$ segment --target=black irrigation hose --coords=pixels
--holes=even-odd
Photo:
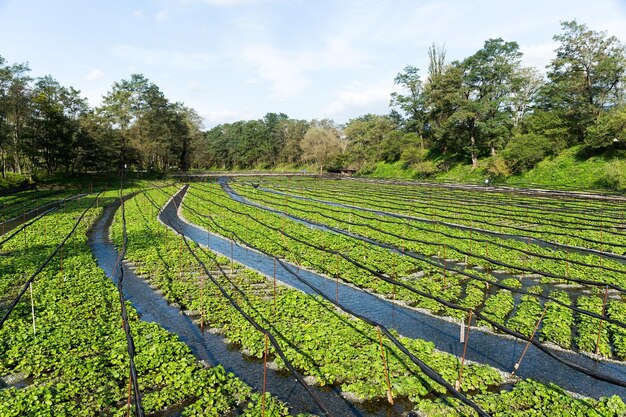
[[[25,223],[19,228],[15,230],[7,237],[0,241],[0,247],[5,243],[13,238],[17,235],[23,230],[51,212],[58,209],[62,204],[68,201],[86,196],[86,194],[80,194],[74,196],[68,197],[60,201],[55,202],[50,204],[55,204],[51,208],[41,213],[31,220],[29,222]]]
[[[553,297],[540,294],[534,294],[527,291],[508,286],[467,272],[463,270],[450,267],[435,261],[422,254],[403,251],[397,246],[377,241],[375,239],[349,232],[338,228],[291,215],[287,213],[261,206],[257,204],[241,201],[240,203],[294,219],[298,221],[325,228],[332,232],[368,243],[415,259],[445,270],[458,273],[469,278],[490,284],[495,286],[518,294],[536,296],[556,303],[578,313],[609,322],[619,327],[626,328],[626,323],[586,310],[567,304]],[[374,227],[369,227],[374,230],[402,239],[402,237],[396,234],[385,232]],[[273,229],[272,227],[257,220],[253,219],[268,228]],[[239,195],[229,187],[232,193]],[[454,250],[454,246],[446,245]],[[605,286],[609,284],[603,284],[599,286]]]
[[[78,227],[83,218],[86,214],[93,206],[101,193],[100,192],[92,202],[82,213],[67,236],[59,243],[55,249],[45,260],[26,282],[16,297],[12,302],[4,315],[0,320],[0,329],[1,329],[13,310],[27,290],[29,286],[34,280],[36,276],[38,276],[65,244],[66,242],[72,235]]]
[[[113,280],[118,276],[117,282],[117,286],[120,305],[120,311],[127,344],[127,350],[129,357],[129,362],[130,376],[133,389],[135,409],[136,416],[141,417],[145,416],[142,404],[141,394],[139,389],[137,372],[134,359],[136,352],[133,338],[131,334],[127,311],[124,298],[123,289],[124,268],[123,264],[123,260],[126,254],[128,239],[126,228],[126,224],[124,202],[122,195],[123,189],[122,181],[120,187],[120,196],[122,219],[122,233],[123,237],[121,253],[120,251],[112,276]]]
[[[277,228],[265,226],[276,231],[297,242],[321,251],[341,257],[358,268],[362,269],[368,272],[372,275],[390,284],[402,287],[420,296],[431,299],[449,308],[469,313],[472,309],[461,306],[424,292],[399,281],[390,278],[358,262],[338,251],[326,249],[290,235]],[[474,311],[474,315],[484,321],[490,324],[502,332],[516,338],[532,344],[540,350],[566,366],[585,374],[595,379],[610,383],[619,386],[626,387],[626,382],[600,373],[595,372],[560,357],[552,352],[536,339],[531,339],[488,318],[481,313]],[[261,222],[248,214],[242,213],[257,222]],[[236,212],[234,209],[228,209],[232,212]]]
[[[268,189],[263,189],[269,192],[298,199],[312,201],[328,205],[332,205],[356,210],[375,213],[380,215],[411,220],[431,224],[437,224],[452,228],[463,230],[469,230],[502,238],[531,240],[536,243],[540,243],[547,246],[560,247],[558,248],[570,249],[581,252],[593,254],[607,258],[623,260],[626,260],[626,256],[594,249],[563,244],[556,242],[550,242],[539,238],[528,236],[518,235],[477,228],[460,224],[451,223],[439,220],[434,220],[422,218],[375,209],[346,204],[289,194],[284,193]]]
[[[274,347],[277,353],[300,385],[304,388],[324,414],[328,416],[332,416],[332,414],[320,399],[311,389],[304,379],[285,356],[276,339],[269,331],[257,322],[241,308],[235,299],[222,287],[188,243],[188,240],[182,232],[174,227],[168,219],[168,226],[173,230],[180,235],[188,250],[203,269],[205,273],[219,290],[225,298],[227,298],[232,307],[236,309],[244,319],[250,323],[255,328],[266,336]],[[177,208],[178,207],[175,198],[176,194],[172,199]],[[158,189],[165,193],[166,192],[157,186]]]
[[[286,207],[293,210],[318,215],[337,222],[359,227],[366,227],[375,231],[392,236],[399,239],[434,246],[446,246],[454,251],[458,252],[469,257],[478,258],[499,266],[540,275],[547,277],[574,282],[581,284],[602,287],[607,286],[620,292],[626,293],[626,289],[617,285],[611,284],[605,282],[574,278],[538,270],[531,268],[509,264],[486,256],[471,253],[447,243],[440,243],[418,239],[401,236],[388,231],[383,230],[366,223],[358,223],[336,218],[332,216],[324,214],[318,211],[310,210],[288,204],[273,201],[269,201],[259,197],[255,197],[256,200],[270,205],[281,207]],[[487,242],[491,243],[495,246],[518,250],[524,253],[546,259],[553,259],[557,260],[595,268],[601,268],[626,275],[626,271],[586,264],[579,261],[561,259],[561,258],[539,255],[519,249],[482,239],[476,239],[472,238],[471,241],[484,243]],[[408,226],[415,229],[439,234],[448,238],[463,239],[469,239],[471,238],[460,237],[437,231],[421,228],[416,226],[390,220],[378,219],[355,213],[353,214],[359,218],[404,226]],[[316,224],[321,227],[332,228],[332,227],[309,219],[305,219],[294,216],[284,211],[274,210],[270,208],[270,211],[275,211],[279,214],[288,216],[304,222]],[[331,212],[346,214],[345,212],[330,208],[323,208]],[[231,191],[243,198],[249,198],[242,196],[235,191],[231,189]],[[267,210],[270,207],[259,207]],[[372,239],[364,235],[364,238]]]
[[[508,186],[484,186],[480,184],[466,184],[434,182],[401,181],[385,180],[372,180],[360,178],[342,178],[342,180],[346,180],[358,182],[396,185],[405,186],[427,186],[433,188],[441,188],[449,190],[457,190],[470,192],[483,191],[487,191],[504,195],[506,193],[513,194],[517,199],[521,196],[531,196],[535,198],[547,198],[575,203],[581,200],[593,200],[613,205],[626,200],[622,195],[597,193],[597,190],[580,191],[580,189],[575,188],[561,187],[566,191],[560,190],[548,190],[544,189],[527,187],[523,188]]]
[[[603,206],[593,205],[598,202],[592,202],[585,204],[579,204],[579,201],[572,201],[570,205],[565,204],[557,198],[560,204],[555,204],[552,197],[548,201],[546,196],[538,196],[511,198],[496,195],[495,198],[485,198],[474,195],[479,192],[485,194],[485,190],[475,191],[460,190],[463,192],[475,193],[473,195],[465,196],[462,201],[465,202],[470,201],[476,204],[484,204],[510,205],[518,207],[531,207],[535,210],[541,209],[569,215],[570,213],[581,214],[585,214],[599,218],[605,218],[617,220],[617,216],[604,216],[601,214],[607,212],[612,213],[614,212],[622,214],[623,210],[616,205],[610,208],[606,207],[606,202],[600,202]],[[419,192],[404,185],[403,190],[398,189],[403,197],[418,196],[436,196],[433,198],[460,202],[459,193],[447,192],[441,193],[430,188],[425,192]],[[348,188],[352,192],[356,191],[362,192],[366,195],[372,195],[371,187],[365,184],[363,186],[357,185],[356,188]],[[295,189],[310,192],[315,192],[321,189],[301,185],[297,187],[290,186],[290,189]],[[270,181],[264,181],[279,189],[285,189],[284,183],[277,184]],[[340,185],[335,188],[338,192],[343,192],[346,188]],[[495,190],[491,188],[487,191],[493,196]],[[245,185],[245,181],[237,181]],[[582,211],[575,209],[584,209]]]
[[[621,248],[626,248],[626,244],[602,242],[589,238],[577,236],[567,233],[552,231],[530,230],[526,228],[510,225],[504,225],[485,220],[471,220],[472,222],[494,227],[505,227],[508,229],[520,232],[533,233],[541,235],[550,235],[582,240],[583,241],[600,245],[608,245]],[[345,197],[341,198],[337,198],[337,201],[342,201],[352,203],[365,201],[376,207],[393,210],[399,209],[409,211],[420,215],[436,217],[440,219],[454,220],[458,220],[458,217],[447,215],[429,213],[422,210],[417,210],[408,203],[396,203],[392,205],[382,204],[377,200],[360,196],[358,200]],[[539,238],[532,238],[550,244],[555,243]],[[281,194],[297,198],[297,195],[281,192]],[[489,231],[490,233],[503,234],[502,232]],[[425,219],[423,220],[434,222],[434,219]],[[409,206],[409,209],[403,208],[401,206]],[[321,192],[322,195],[327,195],[328,193]],[[441,222],[445,224],[451,224],[446,222]],[[458,224],[453,224],[456,226],[462,226]],[[314,199],[318,201],[322,200]]]
[[[393,344],[397,346],[399,350],[409,357],[410,360],[419,367],[422,372],[434,381],[442,386],[454,397],[471,407],[481,416],[488,417],[489,415],[476,404],[456,389],[439,374],[425,363],[413,354],[383,325],[375,321],[369,319],[349,309],[326,295],[314,285],[305,280],[289,266],[280,259],[262,249],[255,246],[242,238],[235,232],[217,224],[213,219],[211,219],[216,226],[235,237],[246,246],[255,250],[269,257],[275,258],[284,269],[300,282],[308,287],[322,298],[336,306],[345,312],[363,321],[372,327],[379,328]],[[204,216],[183,202],[180,203],[199,216]]]
[[[571,260],[549,255],[540,254],[491,240],[469,237],[452,235],[438,230],[433,230],[420,227],[410,223],[402,223],[397,221],[384,219],[381,217],[403,218],[407,217],[393,215],[389,216],[384,216],[380,214],[377,218],[358,213],[363,210],[355,209],[350,207],[340,206],[339,208],[350,211],[348,213],[360,218],[384,223],[400,225],[421,231],[438,234],[452,239],[463,240],[468,240],[479,243],[488,243],[500,248],[519,252],[529,256],[550,260],[562,262],[567,262],[585,267],[593,268],[621,274],[626,274],[626,270],[622,270],[602,265],[594,265],[572,259]],[[325,210],[337,213],[345,213],[345,212],[334,208],[330,205],[323,210]],[[437,221],[432,221],[431,224],[445,226],[445,223]],[[528,268],[526,270],[534,273],[543,274],[542,272]],[[604,285],[609,285],[610,287],[621,291],[621,287],[614,287],[610,284],[601,283]],[[297,198],[301,200],[316,202],[311,199],[305,198]],[[554,276],[554,278],[559,278],[566,279],[566,277]],[[522,268],[516,266],[513,268],[522,270]],[[296,210],[306,211],[299,207]],[[364,210],[368,213],[372,210]],[[406,220],[412,220],[411,217]],[[208,190],[201,188],[205,191],[209,191]],[[482,233],[489,234],[492,232]]]
[[[33,205],[37,202],[37,199],[46,198],[60,193],[64,190],[58,190],[54,191],[51,191],[43,195],[33,195],[29,200],[29,201],[5,213],[2,213],[2,217],[3,219],[7,218],[7,220],[3,220],[0,224],[19,218],[22,214],[20,213],[27,208]],[[19,213],[18,215],[11,218],[9,217],[15,213]],[[31,194],[36,194],[37,192],[35,189]],[[29,210],[29,212],[35,210],[36,208]],[[26,197],[23,194],[22,197]]]
[[[405,195],[399,196],[395,193],[363,191],[358,189],[350,191],[360,196],[365,195],[369,197],[385,198],[392,198],[399,204],[408,205],[419,202],[419,206],[428,206],[441,208],[445,211],[450,211],[450,205],[441,202],[453,202],[457,206],[473,210],[470,212],[463,210],[457,210],[458,213],[472,214],[473,213],[486,213],[490,215],[494,215],[499,218],[509,220],[534,219],[539,220],[539,226],[552,226],[576,230],[601,231],[599,227],[603,227],[618,229],[626,229],[626,226],[620,226],[624,223],[616,219],[611,221],[601,220],[601,224],[598,223],[598,216],[594,218],[574,216],[567,214],[568,218],[581,221],[558,219],[553,218],[546,221],[544,217],[528,214],[527,206],[508,203],[491,201],[485,200],[485,202],[470,202],[449,197],[435,196],[428,194]],[[471,209],[471,207],[483,207],[485,206],[510,206],[526,208],[526,212],[517,211],[513,212],[500,209],[496,212],[494,207],[490,207],[493,210]],[[342,193],[346,190],[339,188],[330,189],[325,188],[326,193]],[[544,207],[541,212],[539,209],[533,209],[532,213],[535,214],[551,210]],[[580,227],[580,221],[590,222],[593,224],[585,224],[590,227]],[[621,236],[626,236],[626,233],[614,231],[609,233]],[[305,192],[315,194],[314,189],[307,188]],[[285,190],[285,187],[275,187],[275,189]],[[569,224],[577,226],[562,226],[562,224]],[[253,185],[249,183],[240,182],[244,185]],[[561,212],[561,215],[566,214]]]

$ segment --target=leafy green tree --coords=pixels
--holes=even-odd
[[[602,113],[597,119],[594,124],[587,128],[584,143],[587,148],[592,149],[604,149],[612,147],[626,147],[626,105],[622,105],[614,107],[607,111]]]
[[[386,135],[395,130],[396,126],[390,117],[369,114],[349,121],[343,130],[347,140],[348,146],[346,151],[349,162],[359,168],[368,163],[376,162],[382,158],[383,148],[383,141]]]
[[[28,75],[29,69],[27,64],[8,64],[4,58],[0,56],[0,162],[3,179],[6,175],[7,163],[11,164],[14,171],[20,173],[25,162],[24,151],[26,147],[26,139],[30,114],[30,103],[31,99],[30,84],[32,80]]]
[[[279,137],[279,141],[282,145],[280,153],[280,160],[289,163],[296,163],[300,162],[302,152],[301,145],[303,139],[309,127],[309,123],[303,120],[286,119],[288,120],[281,120],[276,127],[276,132]]]
[[[315,163],[319,165],[320,173],[324,165],[341,154],[342,148],[339,131],[332,121],[327,120],[317,121],[315,120],[311,122],[311,126],[307,131],[301,143],[302,153],[302,161]]]
[[[513,96],[515,78],[519,71],[521,55],[517,42],[505,42],[501,39],[490,39],[485,42],[483,48],[461,62],[454,62],[443,69],[437,69],[429,78],[425,95],[425,100],[429,114],[429,130],[434,142],[444,151],[462,152],[470,156],[473,166],[477,166],[479,156],[489,151],[495,156],[496,149],[502,149],[510,135],[512,125],[510,104]]]
[[[406,94],[401,94],[397,92],[392,92],[390,105],[396,112],[396,120],[400,122],[406,131],[411,132],[421,133],[425,122],[425,113],[423,92],[423,88],[419,73],[419,69],[412,66],[406,66],[403,72],[399,73],[394,79],[394,83],[402,87]]]
[[[583,141],[585,131],[594,121],[604,109],[624,103],[624,83],[626,72],[626,54],[624,46],[616,37],[588,29],[586,25],[571,21],[562,23],[562,33],[553,38],[561,44],[556,50],[556,58],[550,63],[547,73],[549,80],[542,92],[544,108],[556,112],[567,121],[571,144]]]
[[[66,88],[62,86],[50,75],[37,79],[33,92],[32,134],[30,152],[31,159],[37,164],[44,167],[49,174],[63,166],[68,173],[72,168],[72,161],[77,150],[76,143],[79,126],[79,119],[88,109],[85,99],[80,97],[80,92],[72,88]]]

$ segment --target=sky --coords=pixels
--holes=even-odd
[[[293,118],[308,120],[330,118],[341,124],[366,113],[388,114],[390,93],[399,89],[392,80],[407,64],[418,67],[422,76],[426,75],[428,46],[433,43],[445,46],[447,61],[460,60],[479,50],[486,39],[495,38],[519,42],[524,64],[543,70],[553,56],[556,45],[552,37],[560,32],[560,22],[574,19],[594,30],[605,31],[626,43],[626,0],[225,0],[0,0],[0,55],[10,63],[28,62],[34,77],[50,74],[63,85],[78,88],[92,106],[97,106],[115,82],[140,72],[157,85],[171,101],[180,101],[195,109],[205,120],[205,128],[238,120],[259,119],[269,112],[282,112]]]

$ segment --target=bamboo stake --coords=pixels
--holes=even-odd
[[[128,388],[127,401],[127,411],[126,416],[128,417],[130,416],[131,398],[131,391],[132,379],[132,375],[130,375],[129,378]]]
[[[265,417],[265,397],[266,391],[267,371],[267,367],[268,345],[268,336],[269,335],[265,334],[265,343],[264,358],[263,377],[262,398],[262,417]]]
[[[340,254],[336,253],[336,274],[335,272],[336,278],[336,302],[338,303],[339,284],[339,255]]]
[[[275,315],[277,310],[276,307],[276,292],[277,288],[276,283],[276,264],[277,260],[275,256],[273,259],[273,293],[274,309],[274,313]]]
[[[200,274],[200,325],[202,331],[204,328],[204,277],[205,279],[204,274],[201,268],[199,267],[198,266],[198,270]]]
[[[465,337],[463,352],[461,360],[461,364],[459,372],[459,376],[455,384],[455,389],[459,390],[462,383],[462,377],[464,366],[464,364],[469,337],[471,327],[471,322],[473,311],[474,310],[470,309],[468,317],[467,330]]]
[[[388,402],[392,405],[394,404],[391,388],[390,380],[389,375],[385,353],[382,342],[382,339],[380,327],[377,327],[379,341],[383,366],[384,374],[387,385],[387,398]]]
[[[599,354],[599,346],[602,328],[603,322],[601,318],[599,325],[599,326],[596,343],[595,352],[597,354]],[[605,287],[605,291],[603,301],[603,306],[602,313],[603,317],[605,315],[607,299],[608,295],[608,285]]]
[[[525,346],[525,347],[518,361],[515,363],[513,371],[512,372],[512,376],[517,371],[520,365],[522,360],[526,353],[531,343],[531,341],[534,337],[542,320],[546,313],[548,305],[546,304],[540,317],[537,322],[529,339]]]
[[[33,326],[33,334],[36,339],[36,331],[35,312],[34,305],[33,288],[33,284],[31,281],[29,287],[30,287],[31,305],[32,322]]]

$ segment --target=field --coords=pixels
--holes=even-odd
[[[626,416],[626,203],[621,197],[553,192],[300,177],[244,177],[191,183],[129,181],[119,190],[101,184],[84,189],[29,191],[0,198],[3,233],[0,244],[0,416],[39,415],[227,415],[276,416],[302,414],[330,415],[527,416],[541,415]],[[111,246],[112,256],[97,249],[98,245]],[[156,304],[153,297],[166,299],[169,306]],[[111,226],[101,219],[112,216]]]

